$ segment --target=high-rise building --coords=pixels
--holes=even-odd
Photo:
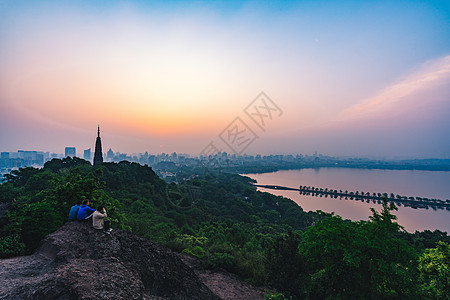
[[[84,160],[90,161],[91,159],[91,148],[84,150]]]
[[[76,148],[74,147],[65,147],[65,157],[69,157],[68,156],[72,157],[72,158],[76,156]]]
[[[100,130],[98,125],[98,135],[96,140],[94,158],[94,166],[103,163],[102,144],[101,146]]]
[[[0,168],[5,168],[10,166],[10,157],[9,152],[1,152],[0,161]]]

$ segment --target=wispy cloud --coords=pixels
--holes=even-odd
[[[408,101],[412,101],[414,95],[432,89],[445,83],[450,84],[450,54],[440,59],[429,61],[424,64],[416,71],[398,82],[383,89],[375,96],[364,100],[357,104],[347,109],[338,116],[334,121],[343,121],[367,116],[390,107],[395,104],[403,104],[407,105]],[[422,101],[429,101],[429,99],[422,99]]]

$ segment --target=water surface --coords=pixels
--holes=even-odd
[[[406,170],[383,170],[339,168],[320,168],[316,169],[284,170],[270,173],[250,174],[245,175],[257,180],[259,184],[271,184],[297,188],[301,185],[352,191],[384,193],[406,196],[433,198],[445,200],[450,198],[450,172]],[[382,209],[380,204],[349,200],[301,195],[296,191],[284,191],[259,188],[260,191],[264,191],[290,198],[298,204],[306,211],[312,211],[321,210],[327,212],[334,212],[344,218],[355,220],[367,220],[371,213],[369,208]],[[394,213],[398,218],[398,222],[409,232],[428,229],[433,230],[438,229],[443,231],[450,232],[450,211],[446,210],[420,209],[415,209],[407,207],[399,207],[398,211]]]

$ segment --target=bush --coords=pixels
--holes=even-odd
[[[266,294],[264,295],[264,299],[267,300],[288,300],[293,298],[291,297],[287,298],[281,293],[277,292],[273,292],[266,290],[265,289]]]
[[[420,274],[419,278],[421,283],[421,291],[423,296],[435,299],[450,299],[450,245],[443,242],[438,242],[437,247],[430,249],[426,249],[419,260],[419,270]]]
[[[267,250],[265,259],[267,282],[268,285],[282,291],[291,296],[300,294],[301,287],[304,280],[302,277],[305,268],[303,260],[298,250],[299,240],[291,231],[288,235],[278,238],[272,246]]]
[[[13,235],[11,236],[1,237],[0,240],[0,258],[5,258],[13,256],[17,256],[23,254],[23,253],[25,249],[25,245],[24,243],[20,241],[20,236],[18,235]]]
[[[183,250],[182,253],[185,253],[196,257],[200,259],[202,259],[205,255],[206,252],[205,251],[202,247],[198,246],[194,246]]]
[[[233,272],[233,271],[235,264],[235,258],[233,255],[226,253],[216,253],[218,252],[208,255],[207,260],[207,267],[214,269],[217,268],[222,268],[227,270],[231,272]]]

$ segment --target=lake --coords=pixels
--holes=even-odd
[[[444,200],[450,199],[450,172],[407,170],[385,170],[341,168],[319,168],[317,169],[285,170],[270,173],[252,174],[242,174],[256,180],[260,184],[279,185],[288,187],[297,188],[301,185],[340,190],[385,193],[406,196],[433,198]],[[356,220],[367,220],[371,213],[368,208],[372,207],[379,211],[382,207],[380,204],[349,200],[302,195],[297,191],[275,190],[258,188],[258,190],[290,198],[306,211],[312,211],[321,210],[325,212],[334,212],[346,219]],[[450,210],[416,209],[401,206],[394,213],[398,218],[397,222],[409,232],[438,229],[450,233]]]

